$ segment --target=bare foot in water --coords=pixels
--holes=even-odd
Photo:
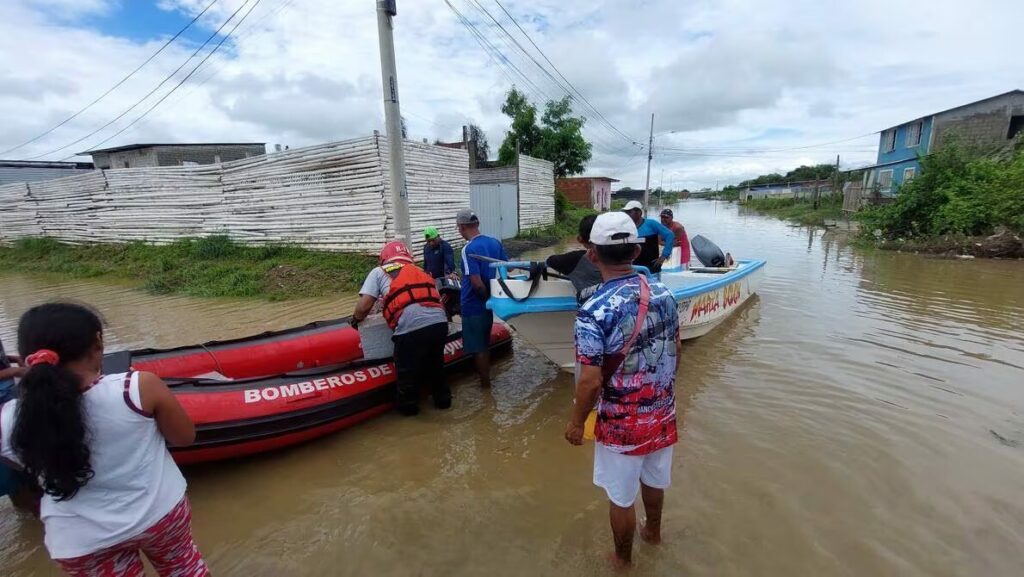
[[[631,562],[624,560],[618,556],[615,552],[608,553],[608,559],[611,563],[614,570],[621,572],[629,570],[632,566]]]
[[[646,520],[640,522],[639,534],[642,540],[652,545],[660,545],[661,543],[660,527],[657,531],[648,527]]]

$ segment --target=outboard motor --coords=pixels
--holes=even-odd
[[[701,235],[697,235],[691,238],[691,249],[693,253],[704,266],[717,268],[726,266],[725,254],[719,247],[709,240]]]
[[[460,308],[461,286],[460,281],[448,277],[436,278],[436,287],[441,297],[447,317],[450,322],[454,315],[460,314]]]

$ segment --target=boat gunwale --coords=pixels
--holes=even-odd
[[[270,381],[293,380],[300,377],[306,379],[334,373],[340,373],[394,362],[393,356],[368,359],[362,358],[343,363],[314,367],[282,373],[237,379],[223,380],[194,377],[166,377],[162,379],[175,393],[192,394],[214,392],[218,389],[228,391],[241,388],[262,388],[276,386],[280,383]],[[489,350],[511,343],[511,333],[501,338],[490,341]],[[462,330],[449,335],[446,344],[454,342],[462,337]],[[258,387],[253,387],[252,384],[265,381],[267,383]],[[457,362],[464,357],[460,357],[446,364]]]
[[[492,311],[503,320],[508,321],[516,317],[531,314],[568,311],[579,307],[574,296],[559,296],[557,297],[534,297],[535,303],[518,303],[509,298],[501,298],[496,301],[492,296],[487,302],[487,308]],[[677,302],[683,299],[691,298],[720,288],[744,278],[765,266],[767,261],[763,259],[753,259],[737,261],[743,266],[731,273],[724,275],[718,275],[707,282],[670,291]],[[512,313],[507,316],[503,313]]]

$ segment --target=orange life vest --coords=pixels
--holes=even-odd
[[[382,313],[389,327],[394,330],[405,307],[411,304],[417,304],[427,307],[443,308],[443,306],[433,278],[415,265],[407,263],[390,263],[383,266],[384,271],[392,277],[390,289],[383,302]]]

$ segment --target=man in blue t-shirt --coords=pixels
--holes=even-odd
[[[629,201],[622,210],[632,219],[637,229],[637,234],[642,241],[640,254],[632,264],[646,267],[653,273],[660,272],[663,263],[671,257],[672,249],[675,244],[675,238],[674,233],[660,222],[650,218],[645,218],[642,204],[637,201]],[[658,240],[659,236],[665,247],[659,256]]]
[[[456,217],[459,233],[468,243],[462,248],[461,261],[462,276],[461,293],[461,309],[463,341],[465,353],[474,355],[476,369],[483,387],[490,387],[490,357],[489,353],[490,335],[493,322],[493,313],[485,307],[490,294],[490,282],[494,277],[494,271],[489,265],[486,259],[476,259],[474,255],[491,259],[507,261],[508,257],[500,241],[480,233],[478,217],[471,209],[463,209],[458,212]]]

